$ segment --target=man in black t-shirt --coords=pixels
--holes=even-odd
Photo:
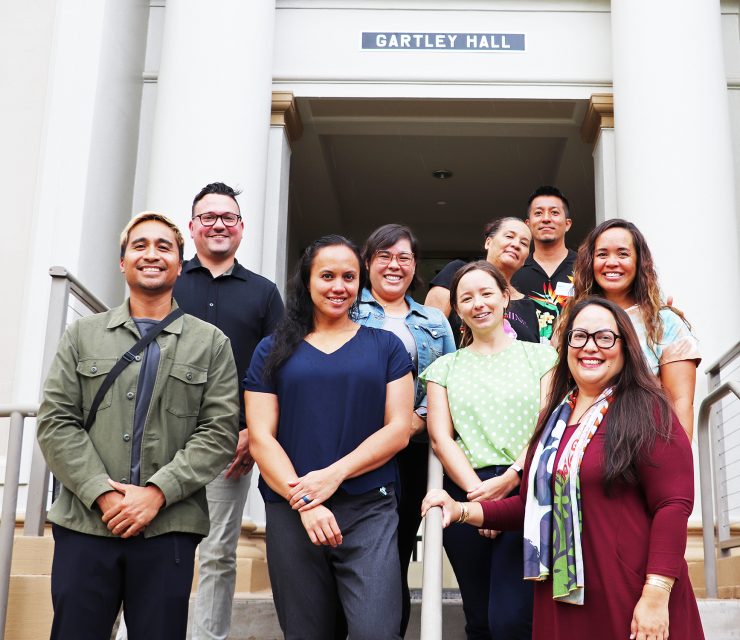
[[[565,246],[565,235],[572,225],[568,200],[558,188],[551,186],[540,186],[529,197],[526,223],[532,231],[534,247],[521,269],[513,276],[511,283],[519,291],[533,300],[536,304],[540,330],[540,341],[549,343],[555,323],[568,299],[572,295],[573,267],[577,253]]]

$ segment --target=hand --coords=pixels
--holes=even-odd
[[[634,610],[630,628],[630,640],[667,640],[669,636],[669,621],[668,604],[670,593],[660,588],[650,585],[645,585],[641,597]]]
[[[490,539],[495,539],[499,535],[500,531],[489,529],[477,529],[480,536]]]
[[[109,490],[101,495],[96,499],[96,503],[103,514],[113,509],[117,509],[125,496],[117,491],[113,490]]]
[[[520,481],[518,475],[512,468],[501,475],[484,481],[479,485],[467,493],[467,500],[479,502],[485,500],[499,500],[505,497],[518,486]]]
[[[239,432],[238,441],[235,454],[225,474],[226,479],[232,478],[237,479],[242,476],[247,475],[252,469],[254,465],[254,461],[249,452],[249,433],[248,429],[244,429]]]
[[[412,426],[411,433],[412,437],[420,433],[423,433],[426,429],[426,419],[421,417],[415,412],[412,413],[411,428]]]
[[[115,535],[126,538],[138,535],[154,518],[165,503],[164,495],[158,487],[152,485],[144,487],[127,484],[122,484],[109,479],[109,484],[123,496],[119,504],[105,511],[102,518],[103,522],[107,524],[107,528]]]
[[[323,506],[318,506],[310,510],[299,513],[301,521],[309,536],[313,544],[318,546],[322,545],[335,547],[341,544],[343,540],[342,535],[332,512],[327,508]]]
[[[291,507],[295,510],[304,511],[315,508],[324,502],[336,492],[343,479],[331,466],[326,468],[310,472],[294,481],[288,483],[291,490],[288,497]]]
[[[459,503],[453,500],[445,490],[433,490],[428,493],[422,501],[421,512],[422,517],[426,516],[429,509],[435,507],[442,507],[443,527],[448,527],[450,523],[459,519],[461,511]]]

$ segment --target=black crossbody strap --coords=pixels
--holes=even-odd
[[[171,322],[184,315],[184,311],[178,308],[170,313],[150,330],[145,336],[141,338],[126,352],[120,358],[109,372],[97,392],[92,403],[89,414],[84,426],[85,431],[89,431],[96,418],[96,414],[105,394],[110,388],[117,377],[130,363],[134,361],[136,356],[154,340]]]

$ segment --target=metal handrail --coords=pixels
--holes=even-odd
[[[42,367],[41,384],[42,388],[58,346],[67,324],[67,312],[70,293],[91,311],[96,313],[108,310],[107,306],[64,267],[53,266],[48,270],[52,280],[50,295]],[[49,487],[49,469],[38,444],[34,438],[24,529],[24,536],[42,536],[46,520],[46,509]]]
[[[21,462],[24,425],[25,418],[37,415],[38,407],[27,405],[0,405],[0,418],[10,418],[8,440],[8,446],[2,505],[2,510],[0,518],[0,638],[4,638],[7,614],[12,557]]]
[[[715,538],[715,531],[714,514],[715,508],[713,496],[714,473],[711,462],[712,448],[710,434],[710,411],[713,406],[732,393],[740,399],[740,382],[728,381],[723,383],[707,395],[700,405],[698,417],[698,444],[701,500],[702,508],[705,584],[707,597],[716,598],[718,594],[717,573],[717,559],[715,549],[715,542],[719,542],[719,535]],[[731,546],[740,546],[739,543]]]
[[[422,594],[420,637],[426,640],[442,640],[442,587],[443,571],[442,548],[442,511],[440,507],[432,507],[425,516],[423,539]],[[443,485],[443,468],[433,451],[430,443],[428,458],[428,472],[427,491],[441,489]]]

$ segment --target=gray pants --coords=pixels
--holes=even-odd
[[[325,504],[333,512],[343,536],[343,543],[335,548],[312,544],[297,512],[284,502],[266,504],[266,537],[268,565],[278,619],[286,640],[325,640],[334,638],[338,606],[343,608],[351,640],[395,640],[400,638],[401,598],[401,580],[396,537],[398,521],[395,492],[391,486],[383,490],[376,489],[363,495],[352,496],[340,491]]]

